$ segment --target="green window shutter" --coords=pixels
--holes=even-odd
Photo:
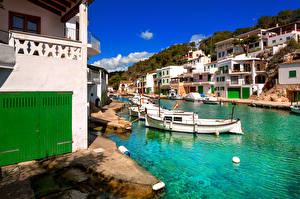
[[[165,80],[163,78],[163,83],[165,83]]]
[[[163,76],[165,74],[163,71]]]
[[[167,76],[169,74],[167,70],[166,72]]]
[[[204,71],[206,71],[206,67],[204,65]]]
[[[169,83],[169,79],[167,79],[167,83]]]
[[[289,71],[289,78],[293,78],[296,77],[296,70],[292,70],[294,71]]]
[[[219,82],[219,77],[217,77],[217,82]]]

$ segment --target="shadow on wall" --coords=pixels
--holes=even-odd
[[[1,69],[0,67],[0,88],[2,87],[12,72],[14,70],[6,69]]]

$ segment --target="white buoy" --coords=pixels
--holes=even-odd
[[[152,188],[153,188],[154,191],[157,191],[165,187],[165,183],[164,182],[160,182],[155,184],[154,184]]]
[[[118,148],[120,152],[121,152],[126,155],[130,157],[130,153],[128,149],[127,148],[123,146],[119,146]]]
[[[232,162],[236,163],[237,164],[241,163],[240,162],[240,161],[239,157],[236,156],[232,158]]]

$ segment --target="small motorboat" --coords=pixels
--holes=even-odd
[[[184,97],[184,100],[189,101],[195,102],[196,101],[203,101],[204,98],[198,93],[196,92],[192,92],[188,94]]]
[[[290,107],[292,112],[299,114],[300,114],[300,104],[295,104],[291,106]]]
[[[179,95],[176,94],[175,90],[170,90],[168,97],[168,99],[173,100],[182,100],[183,98],[183,96]]]
[[[219,104],[218,99],[214,97],[206,97],[208,98],[204,98],[203,103],[206,104],[211,104],[215,105]]]

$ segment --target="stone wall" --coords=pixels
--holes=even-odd
[[[271,89],[266,92],[264,92],[256,98],[258,98],[258,100],[272,101],[279,102],[289,102],[293,101],[294,97],[293,95],[293,91],[300,90],[300,84],[291,84],[287,85],[276,85]]]

